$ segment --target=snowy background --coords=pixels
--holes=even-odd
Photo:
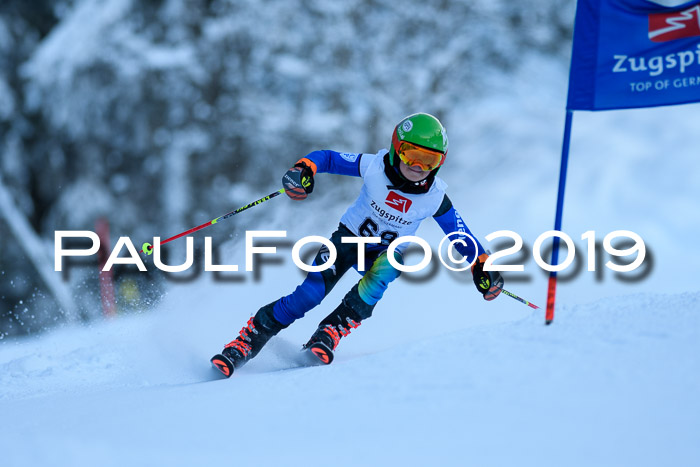
[[[441,175],[449,185],[449,195],[477,237],[505,228],[519,233],[530,250],[536,237],[553,226],[574,4],[573,0],[436,2],[325,1],[187,1],[80,0],[74,1],[7,1],[0,5],[0,443],[4,465],[303,464],[313,462],[389,464],[506,465],[698,465],[700,461],[700,289],[698,285],[700,213],[699,105],[575,115],[563,229],[577,242],[577,259],[585,265],[584,231],[595,230],[599,241],[611,230],[634,230],[645,240],[649,256],[641,272],[620,275],[600,266],[597,272],[580,271],[559,285],[555,324],[543,327],[543,315],[504,296],[488,304],[475,293],[468,277],[438,269],[427,279],[406,275],[393,285],[371,319],[342,342],[335,362],[329,367],[304,367],[297,349],[357,278],[351,271],[322,305],[287,330],[231,380],[215,380],[207,359],[233,338],[256,308],[292,290],[303,276],[289,260],[290,247],[281,247],[279,262],[262,266],[260,276],[238,272],[218,281],[211,273],[179,282],[152,271],[147,275],[116,267],[117,317],[103,320],[94,260],[81,262],[65,277],[52,272],[54,230],[94,230],[98,218],[109,220],[112,240],[129,235],[137,245],[155,235],[166,237],[216,217],[277,189],[282,172],[299,157],[318,147],[360,152],[387,147],[395,123],[407,114],[422,110],[440,116],[450,136],[450,155]],[[214,237],[222,263],[244,265],[242,244],[245,229],[285,229],[292,241],[306,235],[329,235],[361,184],[358,179],[319,175],[314,195],[302,204],[279,198],[196,235]],[[506,275],[506,288],[542,306],[546,300],[546,276],[528,255],[518,256],[526,272]],[[437,246],[440,230],[428,220],[418,233]]]

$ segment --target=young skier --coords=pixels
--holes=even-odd
[[[421,221],[432,216],[446,234],[456,232],[471,233],[445,193],[446,183],[435,175],[446,159],[448,141],[444,126],[433,116],[422,112],[406,117],[395,127],[390,148],[374,154],[348,154],[327,150],[311,152],[287,171],[282,180],[286,194],[294,200],[303,200],[313,191],[315,174],[328,173],[362,177],[364,182],[359,196],[342,217],[338,229],[329,237],[337,252],[337,258],[333,266],[321,272],[311,272],[294,292],[260,308],[234,340],[212,359],[212,363],[227,376],[254,357],[271,338],[321,302],[348,269],[357,268],[358,248],[364,248],[365,263],[364,274],[345,296],[339,306],[323,320],[303,348],[311,351],[323,363],[330,364],[340,339],[372,315],[373,310],[390,283],[401,273],[391,265],[387,257],[387,246],[399,236],[414,235]],[[477,257],[472,269],[474,284],[486,300],[492,300],[498,296],[504,284],[500,273],[484,271],[483,266],[488,256],[481,245],[465,239],[466,245],[456,244],[457,251],[470,261]],[[360,245],[341,242],[341,237],[381,237],[381,244]],[[324,245],[316,255],[313,265],[324,264],[330,252]],[[399,246],[393,254],[398,263],[403,264]]]

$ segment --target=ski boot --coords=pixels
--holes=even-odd
[[[256,356],[266,343],[283,328],[287,327],[278,322],[274,317],[272,313],[274,302],[260,309],[255,316],[249,319],[245,327],[242,328],[238,337],[226,345],[221,353],[214,356],[211,360],[213,366],[223,373],[225,377],[230,377],[236,369],[241,367],[251,359]]]
[[[320,323],[319,326],[310,339],[302,348],[311,352],[318,360],[324,364],[330,364],[333,360],[334,356],[334,352],[338,345],[341,338],[348,335],[352,329],[357,328],[361,323],[361,319],[357,313],[353,310],[343,301],[340,306]]]

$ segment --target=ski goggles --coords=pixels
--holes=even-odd
[[[442,165],[445,159],[445,153],[418,146],[406,141],[402,141],[399,146],[398,151],[399,158],[406,164],[410,166],[418,166],[424,171],[428,171],[433,170]]]

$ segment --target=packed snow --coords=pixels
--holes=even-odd
[[[400,284],[378,313],[342,341],[334,364],[326,367],[305,367],[299,349],[325,311],[316,310],[272,341],[259,356],[228,379],[220,379],[208,365],[209,355],[230,338],[260,297],[271,295],[269,282],[247,287],[244,294],[203,283],[175,289],[158,312],[106,322],[85,329],[66,329],[1,350],[0,357],[1,410],[5,421],[0,439],[5,465],[212,465],[231,462],[259,465],[299,465],[331,459],[334,465],[520,465],[665,465],[692,466],[700,459],[698,432],[700,373],[700,293],[642,294],[600,300],[584,305],[560,307],[558,321],[551,327],[542,326],[541,314],[519,309],[504,313],[492,310],[475,297],[463,297],[461,309],[438,310],[427,286],[418,289]],[[399,295],[411,294],[409,307]]]

